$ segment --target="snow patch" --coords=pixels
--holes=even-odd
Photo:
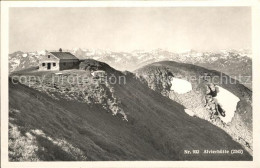
[[[188,109],[184,109],[184,110],[188,115],[193,116],[195,115],[193,111]]]
[[[171,83],[172,83],[171,90],[178,93],[179,94],[183,94],[188,92],[192,90],[192,86],[190,82],[186,80],[177,78],[172,78]]]
[[[23,57],[27,57],[29,55],[27,54],[22,54]]]
[[[225,89],[219,86],[216,86],[216,87],[218,91],[217,96],[215,98],[220,106],[221,106],[224,111],[226,116],[224,117],[220,115],[221,120],[226,123],[231,122],[232,119],[236,110],[237,103],[241,100],[240,99],[232,93]]]

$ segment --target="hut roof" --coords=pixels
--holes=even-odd
[[[74,59],[78,59],[78,58],[69,52],[50,52],[50,53],[60,59],[68,59],[66,60],[70,59],[68,60]]]

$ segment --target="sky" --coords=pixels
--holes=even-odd
[[[181,51],[191,49],[203,51],[226,49],[232,49],[251,48],[251,7],[162,7],[130,8],[126,7],[120,8],[92,8],[84,7],[80,8],[38,8],[11,8],[9,14],[9,52],[20,51],[28,52],[30,51],[51,50],[80,48],[99,49],[115,51],[151,50],[159,48],[166,49],[172,51]]]

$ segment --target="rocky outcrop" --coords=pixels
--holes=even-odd
[[[206,109],[210,111],[211,115],[210,119],[212,119],[219,116],[220,115],[224,117],[225,117],[225,111],[222,109],[220,104],[218,104],[218,102],[213,98],[217,95],[217,91],[215,85],[213,83],[209,83],[211,84],[206,85],[206,89],[205,104]]]
[[[166,68],[155,68],[154,70],[152,69],[147,71],[147,73],[143,74],[136,74],[137,76],[142,82],[147,84],[151,89],[159,92],[163,95],[165,96],[169,96],[171,85],[171,77],[173,77],[173,74]]]

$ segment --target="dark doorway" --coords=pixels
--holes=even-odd
[[[47,63],[47,68],[48,70],[51,69],[51,63]]]

